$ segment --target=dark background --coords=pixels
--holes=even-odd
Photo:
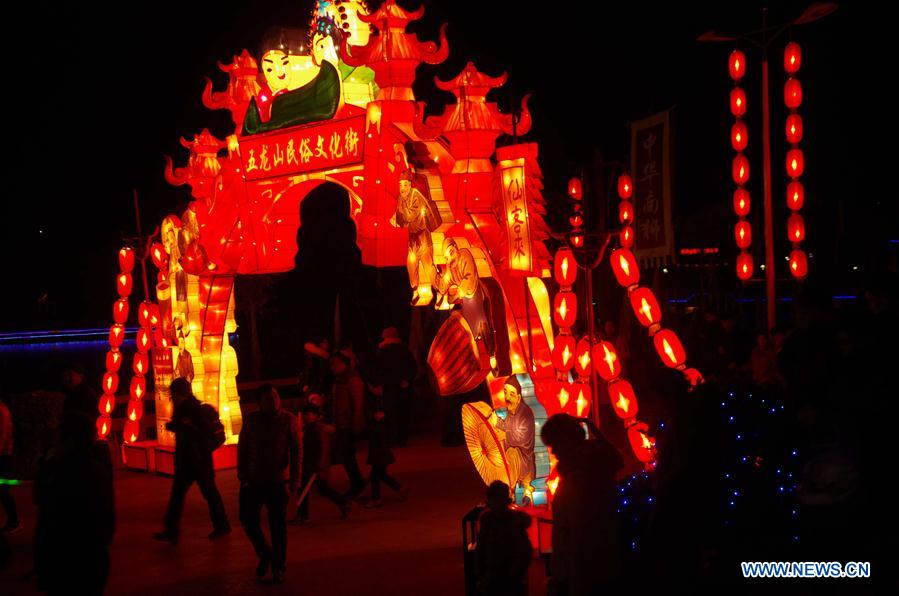
[[[0,331],[108,325],[114,292],[115,253],[123,238],[135,234],[132,189],[138,189],[144,226],[152,229],[167,213],[180,213],[189,201],[188,189],[170,187],[162,177],[165,154],[181,165],[187,156],[177,139],[208,127],[221,138],[230,132],[230,114],[203,109],[199,98],[207,75],[221,88],[226,78],[215,66],[246,47],[254,53],[269,26],[306,26],[312,6],[309,2],[275,0],[270,2],[137,2],[109,7],[97,4],[33,5],[39,13],[6,23],[13,46],[8,48],[7,125],[7,191],[3,209],[3,253],[6,264]],[[435,39],[439,24],[449,22],[450,59],[436,67],[422,65],[415,91],[438,113],[449,96],[434,89],[433,75],[451,79],[469,59],[488,74],[510,73],[509,83],[491,96],[507,110],[529,91],[535,125],[526,139],[539,141],[549,200],[563,196],[566,178],[599,159],[618,160],[629,156],[627,122],[673,106],[676,131],[676,231],[680,245],[720,246],[725,255],[733,252],[730,165],[727,57],[733,44],[699,44],[695,39],[707,29],[748,30],[760,26],[762,2],[645,2],[538,4],[436,0],[427,2],[425,17],[412,27],[422,38]],[[806,98],[800,112],[805,120],[807,249],[813,253],[812,272],[851,285],[851,265],[868,272],[883,266],[889,238],[897,238],[895,193],[872,165],[878,149],[872,145],[895,110],[877,94],[887,92],[891,70],[869,75],[890,54],[872,26],[885,20],[874,3],[844,3],[833,15],[791,33],[803,48],[802,82]],[[331,200],[321,200],[320,231],[306,240],[305,265],[332,294],[343,278],[340,268],[325,266],[327,243],[347,243],[354,230],[329,235],[341,219]],[[773,45],[771,62],[774,165],[775,235],[784,237],[782,59],[783,40]],[[748,91],[754,230],[761,236],[759,53],[749,50]],[[768,15],[773,23],[797,17],[806,2],[773,2]],[[327,300],[316,300],[310,318],[330,317]],[[295,304],[298,313],[311,303]]]

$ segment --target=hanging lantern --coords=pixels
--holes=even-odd
[[[118,323],[111,326],[110,329],[108,342],[112,348],[119,348],[122,344],[124,340],[125,333],[125,329],[123,325]]]
[[[746,95],[744,90],[739,87],[734,87],[730,93],[730,107],[732,115],[736,117],[742,117],[746,112]]]
[[[589,386],[587,383],[576,383],[575,388],[574,409],[576,417],[581,418],[586,416],[589,412],[590,407]]]
[[[136,442],[140,434],[140,425],[138,420],[127,420],[124,427],[123,436],[126,443],[132,443]]]
[[[742,152],[747,147],[748,141],[748,132],[746,124],[742,120],[738,120],[732,125],[731,132],[731,141],[733,149],[738,152]]]
[[[742,51],[734,49],[729,56],[729,72],[732,79],[739,80],[745,75],[746,69],[746,60],[745,55]]]
[[[579,248],[583,247],[584,238],[582,233],[576,232],[578,233],[572,233],[569,238],[570,243],[572,247]]]
[[[787,73],[794,74],[798,71],[801,65],[801,49],[798,43],[794,42],[791,42],[786,45],[784,55],[784,68]]]
[[[614,250],[610,258],[610,263],[618,283],[625,288],[629,288],[639,283],[640,279],[640,272],[635,258],[632,252],[625,248]]]
[[[804,206],[804,186],[799,180],[792,180],[787,187],[787,205],[791,211],[798,211]]]
[[[616,414],[622,419],[627,420],[635,417],[638,412],[638,406],[634,390],[632,386],[627,380],[622,379],[618,379],[608,384],[609,397]]]
[[[630,176],[626,173],[622,173],[618,178],[617,187],[619,197],[623,200],[630,199],[633,193],[633,184]]]
[[[116,324],[124,324],[127,320],[129,312],[129,306],[127,298],[120,298],[113,303],[113,319]]]
[[[784,102],[787,107],[791,109],[797,109],[802,103],[802,89],[800,81],[793,77],[789,77],[786,82],[784,88]]]
[[[137,348],[138,352],[147,352],[152,346],[152,338],[149,331],[145,328],[142,328],[138,330],[136,341]]]
[[[685,349],[676,334],[671,330],[667,329],[663,329],[656,334],[653,338],[655,349],[665,365],[671,368],[678,368],[684,365],[686,357]]]
[[[802,140],[803,134],[803,123],[800,114],[789,114],[786,120],[785,128],[787,141],[792,144],[797,144]]]
[[[638,460],[644,463],[647,463],[653,460],[655,456],[655,440],[650,436],[648,427],[645,423],[639,422],[628,427],[628,439],[634,453]]]
[[[121,352],[117,349],[112,349],[107,352],[105,362],[107,372],[118,372],[121,366],[122,360],[123,358]]]
[[[805,227],[803,218],[799,213],[794,213],[789,216],[787,223],[788,239],[792,242],[796,243],[804,241],[805,236]]]
[[[579,340],[576,347],[575,360],[575,370],[581,377],[589,375],[591,363],[591,342],[585,337]]]
[[[161,318],[160,310],[158,305],[154,303],[150,303],[148,317],[148,321],[151,327],[155,327],[159,325]]]
[[[147,353],[138,351],[134,355],[132,362],[132,369],[135,374],[142,376],[148,374],[149,368],[149,357]]]
[[[116,277],[117,291],[120,297],[124,298],[130,295],[132,290],[132,276],[128,273],[121,273]]]
[[[574,228],[579,228],[583,226],[584,222],[583,217],[578,213],[576,213],[570,217],[569,220],[570,225]]]
[[[581,179],[577,177],[573,177],[569,180],[568,187],[568,193],[571,198],[576,201],[580,201],[583,197],[583,192]]]
[[[137,421],[141,419],[143,414],[143,399],[132,399],[128,401],[128,406],[126,416],[129,421]]]
[[[106,439],[111,429],[111,418],[108,416],[101,416],[97,418],[96,424],[97,434],[100,439]]]
[[[114,394],[118,388],[119,382],[119,377],[117,373],[113,372],[107,372],[103,375],[102,382],[102,388],[104,393],[109,394]]]
[[[577,301],[576,296],[573,292],[567,291],[561,291],[556,294],[554,301],[554,320],[557,326],[561,328],[565,328],[573,326],[577,319]]]
[[[634,243],[634,234],[632,226],[624,226],[621,231],[619,235],[619,239],[620,243],[623,248],[631,248]]]
[[[157,268],[158,269],[162,270],[167,268],[169,257],[163,245],[158,242],[156,242],[151,245],[150,253],[152,261]]]
[[[797,148],[788,150],[786,160],[786,167],[788,176],[792,178],[799,178],[804,172],[804,156],[802,150]]]
[[[548,490],[550,497],[553,498],[559,486],[560,478],[555,468],[553,468],[547,478],[546,482],[546,486]]]
[[[743,250],[748,249],[752,242],[752,237],[751,226],[748,221],[743,220],[735,223],[734,234],[737,247]]]
[[[138,310],[138,322],[141,327],[146,327],[149,325],[150,307],[151,303],[147,301],[144,301],[140,303]]]
[[[101,415],[106,416],[110,416],[115,406],[115,398],[113,394],[104,393],[101,397],[98,405],[98,409]]]
[[[749,161],[744,154],[740,153],[734,157],[732,164],[732,176],[735,183],[739,185],[745,185],[749,178]]]
[[[118,255],[119,268],[122,273],[130,273],[133,269],[135,262],[134,250],[129,247],[124,247],[119,250]]]
[[[628,201],[621,201],[619,204],[619,221],[623,224],[627,224],[631,222],[633,217],[632,208],[632,204]]]
[[[575,355],[576,343],[574,337],[566,334],[561,334],[555,337],[552,354],[553,365],[558,371],[567,372],[571,370],[575,363]]]
[[[556,281],[560,286],[567,287],[572,287],[577,278],[577,264],[575,260],[573,252],[567,247],[563,247],[557,251],[554,260],[554,276]]]
[[[560,411],[564,411],[568,405],[570,401],[571,395],[571,387],[569,383],[560,383],[556,395],[557,401]]]
[[[659,324],[662,315],[660,306],[652,291],[648,288],[640,287],[631,292],[629,296],[632,309],[639,322],[645,327],[650,328],[651,332],[653,327]]]
[[[807,257],[804,251],[800,249],[793,249],[789,256],[789,268],[792,275],[797,278],[805,278],[808,272],[808,266]]]
[[[607,341],[601,341],[593,347],[593,359],[597,372],[604,380],[609,381],[617,377],[621,374],[621,365],[616,351],[613,345]]]
[[[146,393],[146,378],[142,376],[134,376],[132,378],[129,390],[129,394],[132,399],[143,399]]]
[[[154,346],[161,348],[167,348],[171,346],[171,342],[168,337],[165,336],[161,327],[157,327],[154,333]]]
[[[740,280],[745,281],[751,279],[754,271],[754,267],[752,254],[748,252],[743,252],[738,255],[736,264],[737,268],[737,275]]]
[[[734,212],[740,217],[744,217],[749,214],[751,205],[749,192],[743,188],[739,188],[734,191],[733,200]]]
[[[705,382],[701,373],[698,369],[694,368],[688,368],[683,371],[683,374],[692,389]]]

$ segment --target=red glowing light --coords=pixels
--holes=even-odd
[[[735,239],[737,246],[741,249],[748,249],[752,242],[752,234],[751,225],[746,220],[740,221],[735,225],[734,232]]]
[[[580,376],[584,376],[589,375],[591,363],[591,342],[586,338],[582,338],[577,342],[575,362],[575,369]]]
[[[791,149],[787,152],[786,161],[786,168],[788,176],[792,178],[797,178],[803,175],[804,171],[804,155],[801,149]]]
[[[622,248],[614,251],[609,259],[614,273],[619,284],[624,287],[628,288],[639,283],[640,279],[640,272],[635,258],[632,252],[626,248]]]
[[[132,288],[132,276],[128,273],[120,273],[116,279],[117,291],[120,297],[125,298],[131,294]]]
[[[650,288],[640,287],[631,292],[629,296],[632,309],[639,322],[645,327],[649,328],[659,323],[662,315],[660,306],[656,298]]]
[[[808,270],[808,263],[806,253],[800,249],[793,249],[789,256],[789,268],[792,275],[797,278],[803,278],[807,276]]]
[[[553,364],[556,369],[563,372],[568,372],[573,368],[574,363],[576,343],[574,338],[570,335],[560,335],[555,338],[553,347],[552,358]]]
[[[743,252],[738,255],[736,264],[737,274],[738,278],[744,281],[751,279],[754,271],[754,266],[752,254],[747,252]]]
[[[621,231],[619,235],[619,240],[622,247],[627,248],[631,248],[634,243],[634,234],[632,226],[624,226]]]
[[[619,220],[622,224],[626,224],[631,222],[633,217],[632,204],[628,201],[621,201],[619,204]]]
[[[582,181],[577,177],[573,177],[569,180],[568,187],[568,193],[571,198],[579,202],[583,197]]]
[[[557,326],[563,328],[571,327],[577,319],[577,301],[576,296],[573,292],[567,291],[559,291],[554,298],[554,320]]]
[[[784,53],[784,68],[787,73],[792,74],[796,73],[799,69],[801,65],[801,49],[798,43],[794,42],[791,42],[786,45]]]
[[[630,199],[633,193],[633,185],[631,177],[627,173],[622,173],[618,178],[617,186],[618,194],[621,199]]]
[[[805,226],[803,216],[797,213],[793,213],[788,218],[787,225],[788,235],[788,239],[792,242],[796,243],[801,242],[805,239]]]
[[[557,283],[561,286],[571,287],[575,282],[577,278],[577,265],[572,251],[567,247],[563,247],[558,250],[554,259],[554,276]]]
[[[113,303],[113,319],[116,324],[124,324],[127,320],[129,312],[129,306],[127,298],[120,298]]]
[[[748,141],[748,130],[746,125],[742,120],[738,120],[732,125],[731,132],[731,141],[733,149],[738,152],[742,152],[747,147]]]
[[[677,368],[684,365],[686,357],[685,350],[678,337],[674,332],[668,329],[663,329],[653,337],[654,345],[659,356],[665,365],[671,368]]]
[[[638,406],[636,397],[632,385],[626,380],[622,379],[618,379],[608,384],[608,388],[610,401],[617,415],[621,418],[626,420],[635,417],[638,412]]]
[[[800,210],[804,204],[804,186],[799,180],[792,180],[787,187],[787,205],[791,210],[796,211]]]
[[[746,60],[745,55],[742,51],[734,49],[729,56],[729,73],[732,79],[737,80],[741,79],[746,74]]]
[[[105,362],[107,372],[118,372],[121,366],[122,360],[123,358],[121,352],[116,349],[112,349],[107,352]]]
[[[745,185],[749,178],[749,160],[744,154],[740,153],[734,157],[732,164],[732,176],[735,183],[739,185]]]
[[[123,247],[118,253],[119,268],[122,273],[130,273],[133,269],[135,262],[134,250],[128,247]]]
[[[602,341],[593,346],[593,359],[598,373],[604,380],[609,381],[613,380],[621,374],[621,364],[617,353],[613,345],[607,341]]]
[[[746,112],[747,107],[746,103],[747,103],[745,91],[739,87],[734,87],[730,93],[730,105],[731,113],[736,117],[742,117]]]
[[[798,114],[789,114],[786,120],[785,129],[787,141],[792,144],[797,144],[802,140],[803,134],[803,122],[801,116]]]
[[[798,79],[791,77],[787,79],[784,88],[784,102],[787,107],[791,109],[797,109],[802,103],[802,89],[801,84]]]
[[[739,216],[743,217],[749,214],[751,206],[750,195],[748,191],[740,187],[739,189],[735,190],[733,196],[733,205],[735,213]]]

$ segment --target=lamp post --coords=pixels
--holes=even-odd
[[[776,278],[775,265],[771,184],[771,156],[770,123],[768,56],[769,46],[784,32],[793,26],[804,25],[818,20],[834,12],[838,5],[831,2],[811,4],[794,20],[776,25],[768,25],[767,20],[767,7],[763,8],[761,29],[740,33],[722,33],[710,30],[698,37],[698,42],[723,42],[744,41],[762,51],[762,92],[763,192],[765,250],[765,268],[766,290],[767,322],[769,333],[776,325],[776,299],[775,284]]]

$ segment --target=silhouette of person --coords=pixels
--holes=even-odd
[[[527,530],[531,524],[531,518],[527,513],[511,507],[510,487],[501,481],[493,481],[486,490],[487,508],[481,514],[478,521],[477,558],[478,585],[480,594],[487,596],[522,596],[527,594],[527,572],[531,559],[532,549]]]

